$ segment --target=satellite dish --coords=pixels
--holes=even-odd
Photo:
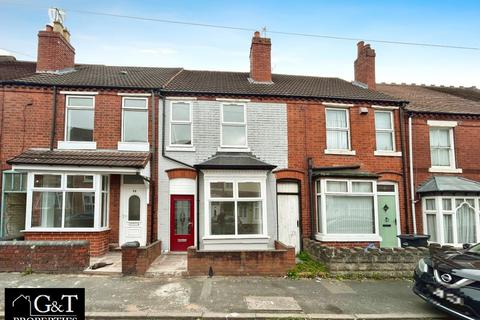
[[[51,25],[52,24],[55,22],[60,22],[63,26],[66,13],[62,9],[56,8],[49,8],[48,12],[50,20]]]

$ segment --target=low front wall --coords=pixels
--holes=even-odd
[[[37,272],[60,273],[70,273],[81,272],[89,266],[90,257],[89,252],[89,245],[88,241],[0,241],[0,272]]]
[[[243,276],[247,275],[256,276],[284,276],[291,269],[295,266],[295,248],[288,246],[276,241],[274,250],[250,251],[199,251],[194,247],[188,247],[187,266],[188,274],[192,276],[201,276],[208,275],[211,268],[214,275],[224,275]]]
[[[29,231],[23,232],[25,240],[32,241],[49,241],[72,240],[87,240],[89,243],[91,256],[100,256],[107,253],[109,250],[109,238],[110,230],[105,230],[103,231],[81,232],[33,232]]]
[[[318,261],[326,265],[329,271],[334,275],[351,274],[355,273],[367,276],[396,277],[411,277],[418,261],[422,258],[430,254],[428,248],[420,248],[410,247],[406,248],[370,249],[367,252],[363,247],[345,248],[338,248],[326,246],[322,243],[307,238],[303,240],[304,250]]]
[[[124,244],[121,249],[122,251],[122,273],[125,275],[144,275],[152,263],[161,253],[161,241],[157,241],[147,246],[140,247],[137,242],[132,242]]]

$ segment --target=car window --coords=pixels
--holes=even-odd
[[[467,250],[469,252],[476,253],[480,253],[480,244],[478,244],[474,246]]]

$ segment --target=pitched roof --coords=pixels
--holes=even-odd
[[[80,64],[75,66],[75,70],[73,70],[58,74],[52,73],[39,73],[28,76],[15,79],[14,83],[23,84],[51,85],[66,86],[80,86],[114,88],[140,88],[157,89],[163,86],[173,77],[183,69],[179,68],[136,67],[95,65]]]
[[[171,93],[193,93],[216,94],[249,95],[257,95],[308,98],[324,98],[334,100],[373,101],[398,104],[402,102],[402,99],[395,98],[382,93],[366,89],[339,78],[334,78],[277,74],[272,74],[272,79],[273,83],[258,83],[252,82],[247,72],[200,71],[188,70],[184,70],[165,86],[164,90]]]
[[[434,86],[395,84],[377,84],[377,90],[383,93],[402,99],[408,100],[410,102],[405,109],[415,112],[434,113],[469,114],[476,115],[480,115],[480,90],[474,87],[470,88],[438,87]]]
[[[11,165],[19,164],[40,165],[56,165],[79,166],[123,167],[134,168],[144,168],[147,164],[149,160],[149,152],[120,151],[114,150],[93,150],[89,151],[67,150],[30,149],[7,161]]]
[[[434,176],[428,180],[417,189],[417,193],[429,193],[452,192],[473,192],[480,193],[480,182],[475,181],[467,179],[462,177],[450,176]]]
[[[252,153],[242,152],[217,152],[214,156],[203,162],[194,166],[199,169],[241,169],[248,170],[246,169],[259,170],[272,170],[277,166],[266,163],[262,161],[255,157]]]
[[[17,61],[14,57],[8,56],[0,56],[0,81],[5,80],[9,80],[27,76],[30,75],[35,74],[36,70],[36,63],[28,61]]]

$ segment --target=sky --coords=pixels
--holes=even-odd
[[[69,11],[82,10],[163,19],[260,29],[266,27],[266,35],[272,39],[272,68],[274,73],[279,73],[334,77],[353,80],[353,62],[356,56],[356,41],[350,41],[272,34],[268,30],[368,39],[444,44],[480,48],[480,0],[373,1],[271,0],[178,0],[174,1],[96,0],[0,0],[0,54],[5,54],[5,49],[29,55],[13,54],[20,60],[35,60],[37,47],[37,34],[49,21],[47,7],[58,7],[66,10],[65,24],[71,33],[71,41],[76,50],[76,62],[113,65],[175,67],[202,70],[248,71],[251,31],[218,29],[93,15]],[[387,44],[370,42],[376,53],[377,82],[408,83],[480,87],[480,50],[463,50]]]

